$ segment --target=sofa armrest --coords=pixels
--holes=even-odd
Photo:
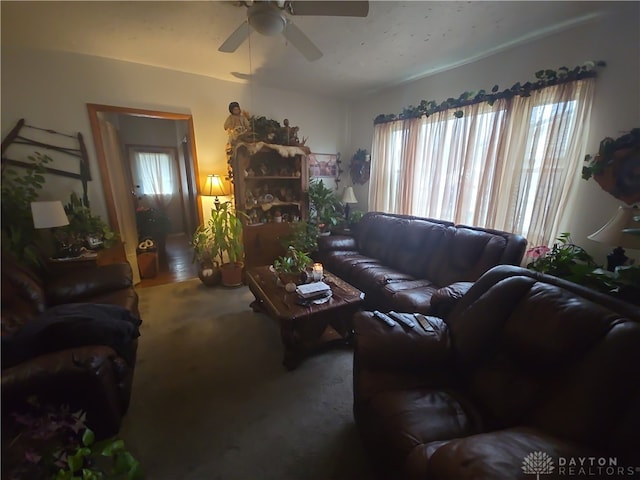
[[[599,452],[584,446],[548,434],[544,432],[530,427],[520,426],[512,428],[483,433],[452,440],[439,447],[430,457],[424,477],[435,480],[455,480],[476,479],[508,480],[527,477],[522,475],[525,465],[525,458],[536,452],[552,458],[555,466],[550,477],[543,478],[569,478],[572,470],[577,475],[578,467],[563,466],[558,464],[558,458],[573,459],[595,457],[606,457],[605,452]],[[419,457],[421,452],[417,449],[411,461],[423,463],[424,459]],[[533,467],[536,461],[532,461],[529,465]],[[592,471],[597,472],[596,467],[591,467]],[[585,470],[590,468],[584,465]]]
[[[322,236],[317,238],[319,252],[334,251],[358,251],[356,238],[351,236],[335,235],[331,235],[329,236]]]
[[[433,314],[441,318],[446,318],[461,298],[466,294],[469,289],[473,286],[474,282],[456,282],[439,289],[434,292],[430,300],[431,310]]]
[[[26,398],[33,396],[52,404],[68,404],[72,410],[81,409],[87,411],[87,422],[100,438],[118,433],[121,420],[127,406],[123,401],[120,385],[124,382],[121,362],[114,350],[106,346],[87,346],[63,350],[39,356],[13,367],[3,369],[1,382],[2,400],[2,412],[4,416],[23,407]]]
[[[115,290],[133,287],[133,277],[131,267],[127,262],[96,267],[92,269],[76,269],[55,277],[46,286],[47,299],[50,305],[77,302],[90,297]]]
[[[370,312],[359,312],[354,317],[354,361],[358,369],[381,370],[396,370],[422,372],[450,365],[451,352],[448,329],[443,320],[437,317],[427,317],[433,327],[433,332],[426,332],[417,322],[414,329],[406,329],[399,324],[393,327],[388,326],[378,319]]]
[[[25,325],[12,335],[2,336],[2,367],[10,367],[44,354],[66,349],[91,345],[106,345],[110,347],[131,366],[135,363],[135,340],[140,336],[139,328],[141,320],[123,307],[115,305],[82,303],[71,303],[57,306],[49,309]]]

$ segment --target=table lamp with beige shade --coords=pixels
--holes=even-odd
[[[632,233],[631,230],[634,226],[634,217],[640,213],[638,207],[634,206],[621,205],[611,219],[603,226],[598,230],[587,237],[589,239],[601,243],[615,246],[614,250],[607,255],[607,270],[614,271],[617,266],[625,265],[629,260],[625,253],[624,248],[636,249],[640,249],[640,236]]]
[[[69,221],[61,201],[35,201],[30,204],[32,214],[34,229],[45,229],[50,231],[55,228],[69,225]],[[65,245],[58,245],[56,241],[54,257],[59,257],[70,256],[73,252],[68,251],[69,246]]]
[[[353,186],[349,186],[345,188],[341,201],[344,205],[345,221],[348,226],[349,221],[350,209],[350,204],[354,204],[358,203],[354,193]]]
[[[218,197],[227,195],[222,179],[220,175],[214,174],[209,174],[206,179],[204,187],[202,190],[202,196],[215,196],[214,204],[216,209],[220,209],[220,201]]]

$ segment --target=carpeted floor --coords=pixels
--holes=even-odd
[[[255,313],[248,307],[253,298],[247,288],[227,289],[223,287],[206,288],[197,279],[179,283],[139,289],[141,313],[143,321],[131,405],[120,433],[128,447],[141,462],[149,480],[289,480],[353,480],[370,478],[371,474],[355,429],[352,413],[352,352],[346,348],[330,351],[309,358],[293,371],[288,371],[281,365],[282,349],[277,324],[265,315]]]

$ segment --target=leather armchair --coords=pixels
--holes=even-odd
[[[560,468],[560,458],[615,457],[620,467],[636,467],[640,446],[640,314],[637,307],[566,281],[513,266],[497,266],[482,276],[456,305],[446,321],[430,316],[433,332],[427,332],[418,325],[413,329],[387,326],[366,311],[354,316],[354,416],[364,444],[381,479],[529,479],[522,469],[524,458],[532,452],[541,452],[551,457],[556,469],[544,478],[567,478]]]
[[[103,266],[92,269],[70,270],[61,275],[50,278],[40,272],[26,267],[3,255],[2,272],[2,410],[3,416],[20,407],[27,396],[36,395],[42,403],[68,404],[74,409],[84,409],[87,413],[87,422],[100,438],[117,433],[123,416],[128,408],[135,365],[139,321],[138,298],[133,285],[131,268],[128,263]]]

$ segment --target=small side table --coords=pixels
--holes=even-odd
[[[96,251],[88,250],[84,252],[79,257],[61,258],[51,258],[47,259],[46,265],[50,273],[54,275],[62,273],[71,269],[84,268],[94,268],[98,266],[116,263],[125,263],[127,262],[123,243],[119,242],[112,247]]]
[[[87,251],[77,257],[61,258],[51,258],[47,259],[47,267],[51,274],[54,275],[62,273],[71,269],[84,268],[95,268],[97,265],[98,253],[94,251]]]

